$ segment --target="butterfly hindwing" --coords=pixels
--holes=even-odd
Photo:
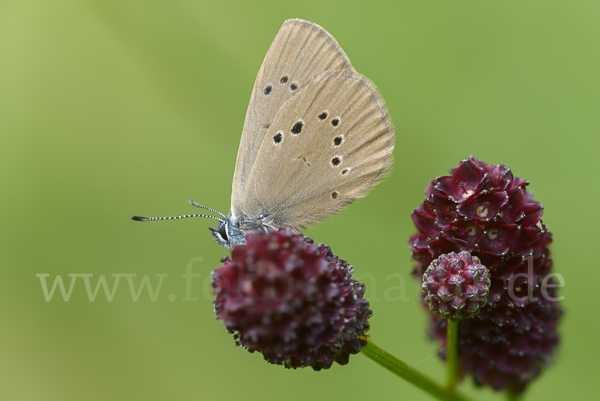
[[[336,212],[342,207],[363,195],[376,183],[391,163],[395,132],[384,102],[377,89],[367,78],[356,72],[347,70],[339,72],[326,72],[316,77],[285,102],[274,118],[262,140],[246,184],[244,197],[239,205],[241,213],[248,216],[269,215],[275,227],[302,228]]]

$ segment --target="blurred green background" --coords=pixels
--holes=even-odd
[[[264,363],[261,356],[239,349],[213,313],[210,272],[227,252],[213,243],[206,227],[214,222],[196,219],[142,224],[129,221],[129,215],[173,215],[197,212],[186,203],[189,198],[227,213],[237,148],[254,79],[269,46],[285,19],[295,17],[316,21],[335,36],[358,70],[376,82],[387,102],[398,133],[394,173],[365,198],[306,233],[355,265],[357,278],[365,280],[374,313],[371,333],[377,344],[441,381],[444,371],[433,344],[424,337],[425,316],[418,303],[417,286],[409,274],[412,264],[406,241],[414,229],[409,213],[422,201],[425,185],[469,155],[508,166],[532,183],[529,188],[545,206],[544,220],[553,232],[555,271],[565,276],[561,346],[555,362],[528,391],[527,400],[592,399],[597,387],[599,344],[596,288],[600,274],[593,258],[598,249],[598,151],[600,144],[600,3],[596,1],[358,1],[246,2],[90,0],[1,0],[0,5],[0,300],[0,400],[188,400],[193,399],[296,400],[316,398],[428,400],[427,396],[358,354],[349,365],[321,372],[288,370]],[[166,274],[155,303],[145,291],[135,303],[123,277],[111,303],[102,292],[90,303],[80,277],[68,302],[64,302],[58,290],[47,303],[37,274],[48,274],[48,286],[60,274],[69,285],[68,274],[93,274],[92,288],[100,275],[136,274],[136,288],[145,274],[157,285],[156,274]],[[487,389],[477,391],[469,379],[461,388],[480,399],[499,400],[504,398]],[[184,274],[189,263],[193,267],[192,296],[198,300],[187,302]],[[393,289],[400,284],[399,272],[405,281],[404,301]]]

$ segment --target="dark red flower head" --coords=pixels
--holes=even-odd
[[[490,282],[488,269],[480,263],[479,259],[466,252],[444,254],[432,262],[426,270],[423,276],[422,288],[425,295],[424,299],[433,313],[445,319],[456,321],[476,315],[485,304],[489,290]]]
[[[247,245],[234,247],[231,258],[223,259],[224,265],[213,272],[213,286],[216,296],[214,304],[217,318],[224,322],[229,332],[234,333],[237,343],[251,352],[259,351],[268,362],[294,368],[311,366],[314,370],[329,369],[334,361],[343,365],[348,362],[350,354],[357,354],[364,343],[361,338],[370,329],[368,320],[372,315],[368,301],[363,298],[366,286],[351,278],[353,267],[334,255],[327,246],[313,244],[310,239],[288,230],[268,233],[256,232],[247,235]]]
[[[461,321],[459,328],[459,356],[464,372],[473,374],[477,384],[487,384],[497,389],[505,389],[517,393],[523,391],[528,383],[549,363],[552,352],[558,343],[556,327],[561,311],[557,303],[553,301],[555,288],[543,285],[552,267],[548,246],[552,241],[552,236],[542,221],[543,207],[526,188],[528,182],[514,175],[507,166],[489,165],[472,157],[462,161],[450,174],[432,180],[427,188],[425,201],[414,210],[412,217],[418,231],[409,241],[416,264],[412,273],[420,279],[432,261],[444,254],[466,252],[476,257],[489,269],[491,282],[487,303],[477,316]],[[431,314],[432,335],[445,345],[446,320]]]

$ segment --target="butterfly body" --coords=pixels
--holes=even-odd
[[[270,216],[265,214],[261,214],[255,217],[242,215],[239,220],[230,214],[225,219],[217,228],[209,227],[214,240],[220,245],[230,249],[237,245],[244,244],[247,232],[258,230],[265,232],[283,228],[274,223]]]

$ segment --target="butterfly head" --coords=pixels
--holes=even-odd
[[[228,228],[228,221],[226,220],[221,222],[217,228],[209,227],[209,229],[214,240],[220,245],[227,248],[231,248],[229,241]]]
[[[209,227],[209,229],[214,240],[220,245],[226,248],[231,249],[236,245],[241,245],[245,244],[245,237],[240,231],[236,223],[231,221],[229,216],[219,224],[217,228]]]

